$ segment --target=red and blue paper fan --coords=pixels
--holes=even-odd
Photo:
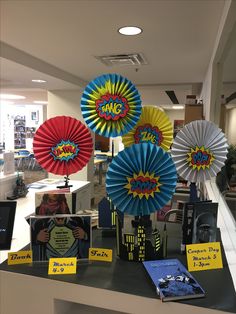
[[[33,141],[33,147],[34,155],[39,164],[47,171],[54,174],[67,176],[80,170],[87,164],[91,156],[93,149],[93,141],[89,129],[78,120],[74,118],[66,116],[56,116],[56,117],[46,120],[38,129],[35,134]]]
[[[116,137],[125,134],[135,126],[141,114],[141,100],[137,89],[128,79],[117,74],[105,74],[96,78],[87,85],[82,95],[81,102],[81,108],[83,117],[89,128],[96,133],[102,136],[109,137]]]
[[[114,157],[108,169],[106,180],[106,186],[107,192],[113,203],[121,212],[132,215],[139,216],[148,215],[162,208],[171,199],[176,187],[177,174],[175,166],[169,154],[160,147],[149,143],[143,143],[139,144],[134,144],[120,152],[116,157]]]

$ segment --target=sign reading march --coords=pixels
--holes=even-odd
[[[188,270],[191,271],[207,270],[214,269],[223,268],[221,251],[220,242],[208,242],[210,243],[193,244],[187,245],[186,248],[188,266]]]
[[[49,275],[66,274],[75,274],[76,272],[76,268],[77,264],[76,257],[73,257],[69,258],[50,258],[49,263],[48,269],[48,273]]]

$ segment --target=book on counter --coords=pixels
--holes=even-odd
[[[148,274],[151,278],[153,282],[156,287],[157,292],[163,302],[168,301],[180,300],[187,299],[205,297],[205,292],[196,280],[188,271],[181,262],[177,259],[162,259],[164,260],[144,261],[143,264]]]

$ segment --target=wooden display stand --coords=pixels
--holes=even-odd
[[[185,107],[185,125],[195,120],[202,120],[203,118],[203,105],[201,104],[186,104]]]

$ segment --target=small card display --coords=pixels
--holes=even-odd
[[[90,248],[89,251],[89,260],[100,261],[112,262],[112,251],[111,249],[95,248]]]
[[[71,214],[73,213],[73,209],[75,206],[75,199],[76,195],[72,193],[68,192],[63,192],[60,190],[50,190],[48,191],[36,192],[35,195],[35,214],[45,216],[43,215],[65,214]]]
[[[32,251],[28,250],[29,251],[10,252],[8,254],[8,265],[23,264],[31,263],[32,261]]]
[[[47,261],[51,258],[74,257],[78,259],[88,259],[89,249],[91,246],[91,216],[85,215],[55,215],[51,216],[38,216],[30,217],[31,233],[31,247],[33,254],[33,261]]]
[[[48,269],[48,273],[49,275],[68,274],[75,274],[77,265],[76,257],[71,257],[73,258],[50,258],[49,263]]]
[[[223,268],[222,258],[221,251],[220,242],[209,242],[211,243],[191,244],[186,246],[187,259],[188,263],[188,270],[191,271],[198,271],[214,269]]]

